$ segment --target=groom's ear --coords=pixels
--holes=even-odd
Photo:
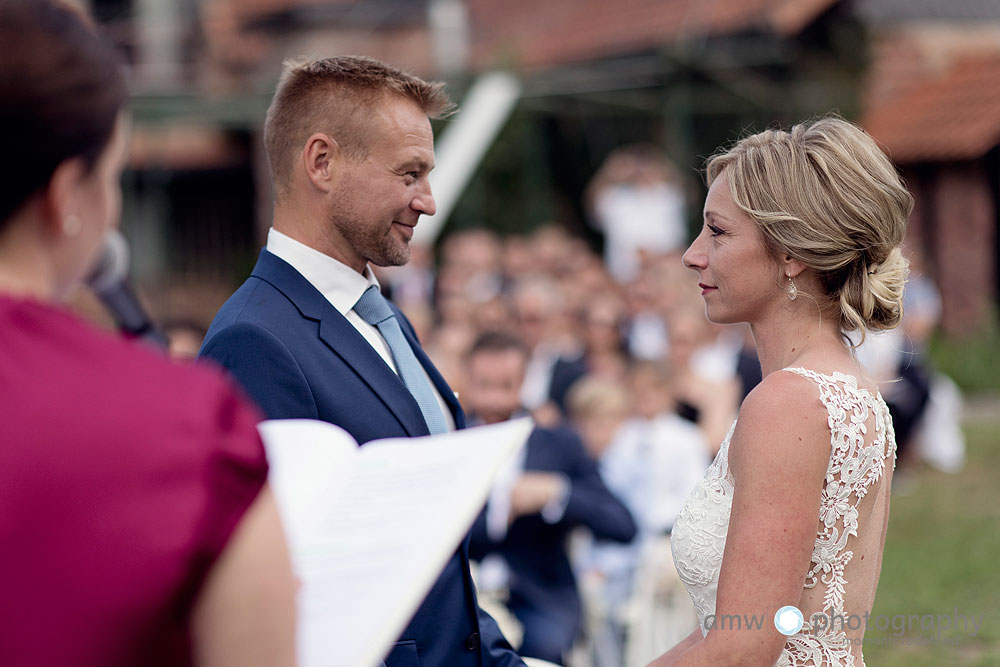
[[[328,194],[333,188],[334,183],[341,173],[343,152],[337,141],[326,133],[318,132],[310,136],[306,141],[301,156],[301,164],[310,183],[319,190]]]

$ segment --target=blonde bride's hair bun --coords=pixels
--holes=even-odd
[[[817,296],[824,310],[837,318],[844,332],[890,329],[900,323],[903,289],[909,265],[899,249],[913,201],[892,163],[863,129],[839,117],[829,116],[793,126],[790,131],[769,130],[740,139],[733,147],[710,158],[705,169],[710,184],[725,170],[731,195],[736,204],[758,223],[769,250],[774,257],[789,255],[817,275],[825,293]]]

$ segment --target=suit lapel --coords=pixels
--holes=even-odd
[[[409,436],[420,436],[429,434],[425,421],[415,400],[400,378],[388,367],[383,359],[345,317],[338,312],[321,293],[289,264],[264,249],[252,275],[268,282],[285,295],[296,307],[304,318],[319,322],[319,337],[331,351],[343,360],[371,389],[399,422]],[[426,358],[421,351],[421,364]]]

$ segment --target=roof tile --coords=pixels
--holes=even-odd
[[[582,61],[656,47],[683,36],[722,34],[757,28],[787,34],[799,31],[820,13],[834,4],[837,0],[618,0],[612,3],[605,0],[468,0],[473,32],[474,62],[483,67],[512,56],[519,65],[531,67]]]
[[[1000,53],[961,58],[946,71],[922,83],[910,86],[891,98],[872,103],[860,121],[875,139],[881,143],[897,163],[974,159],[980,157],[1000,142]]]

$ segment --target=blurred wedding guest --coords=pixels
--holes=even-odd
[[[535,256],[530,238],[523,235],[512,235],[503,238],[501,253],[501,267],[504,289],[508,291],[509,287],[525,276],[537,271]]]
[[[954,381],[933,369],[927,356],[927,345],[940,317],[940,296],[935,285],[923,272],[923,262],[919,253],[909,251],[912,270],[903,295],[903,314],[899,329],[867,336],[858,349],[858,356],[880,382],[880,389],[892,415],[901,469],[899,481],[893,492],[906,493],[909,489],[909,480],[906,476],[906,465],[919,457],[944,472],[956,472],[964,465],[965,445],[960,423],[961,393]]]
[[[425,339],[426,341],[425,350],[428,356],[434,363],[440,373],[460,398],[464,389],[466,370],[466,355],[478,332],[472,322],[460,322],[448,323],[441,323],[430,331]]]
[[[54,0],[0,0],[0,39],[5,49],[0,68],[0,149],[8,166],[0,190],[0,420],[3,424],[0,452],[0,580],[5,602],[0,608],[0,663],[6,667],[122,667],[138,665],[294,665],[294,582],[274,499],[266,484],[267,462],[255,425],[259,417],[215,370],[174,365],[150,349],[99,330],[71,314],[60,302],[90,271],[107,231],[118,224],[128,127],[125,78],[118,54],[98,37],[88,19]]]
[[[536,267],[542,267],[554,277],[558,277],[570,272],[573,264],[581,255],[581,250],[586,248],[581,239],[575,237],[569,233],[565,227],[556,222],[546,222],[534,230],[530,238]]]
[[[554,364],[549,392],[551,400],[566,414],[568,393],[576,382],[588,375],[595,375],[606,379],[618,381],[624,380],[628,359],[624,333],[626,315],[624,302],[613,292],[591,294],[590,300],[580,310],[578,322],[582,350],[574,355],[564,355]]]
[[[629,385],[634,407],[633,415],[618,432],[612,447],[632,452],[633,457],[643,462],[646,472],[645,493],[640,506],[632,510],[640,525],[640,549],[629,607],[625,665],[644,665],[686,636],[696,621],[693,607],[676,572],[670,551],[670,532],[686,498],[704,474],[709,464],[708,447],[701,429],[676,414],[673,393],[673,371],[666,362],[638,362],[629,370]]]
[[[185,362],[190,362],[196,359],[207,329],[193,320],[187,319],[176,319],[164,322],[163,329],[168,341],[168,356],[176,361]]]
[[[386,287],[393,300],[409,317],[411,309],[427,307],[432,303],[435,277],[434,273],[433,250],[430,246],[421,244],[412,244],[410,260],[406,265],[391,267],[378,267],[376,274]]]
[[[745,327],[742,336],[742,341],[739,351],[736,366],[736,375],[740,384],[740,401],[746,398],[755,386],[763,380],[759,361],[756,350],[756,345],[749,327]]]
[[[668,360],[674,370],[674,398],[678,414],[696,424],[704,433],[713,456],[728,431],[738,411],[741,386],[735,374],[735,361],[731,376],[727,378],[716,372],[706,372],[704,367],[710,364],[699,365],[696,360],[698,351],[710,338],[708,326],[702,314],[682,305],[672,314],[668,324],[670,342]]]
[[[965,439],[960,422],[963,398],[960,389],[950,377],[933,368],[927,355],[930,340],[939,323],[941,314],[941,295],[929,272],[921,253],[911,250],[908,254],[911,264],[911,272],[904,294],[903,318],[901,323],[908,345],[907,365],[923,372],[930,382],[928,399],[915,425],[912,437],[913,453],[937,469],[946,472],[958,472],[965,464]]]
[[[565,307],[564,312],[567,320],[563,325],[570,338],[575,338],[579,327],[578,316],[595,296],[608,294],[617,295],[621,288],[610,275],[604,262],[578,239],[574,239],[572,243],[575,248],[562,264],[562,270],[548,269],[549,275],[555,276],[565,297]]]
[[[510,301],[514,320],[520,336],[530,352],[520,393],[521,405],[528,410],[540,425],[553,426],[561,420],[561,413],[550,397],[553,369],[563,350],[555,330],[556,321],[561,315],[563,307],[563,298],[557,284],[549,278],[537,275],[521,279],[513,285]]]
[[[857,355],[864,365],[879,382],[880,389],[892,416],[898,456],[901,462],[907,461],[911,441],[918,423],[923,415],[930,397],[930,376],[923,361],[910,345],[903,330],[901,326],[892,330],[868,335],[862,342],[857,335],[852,339],[859,343]]]
[[[581,629],[581,605],[576,582],[565,548],[569,531],[584,526],[598,539],[629,542],[637,531],[628,510],[603,484],[594,462],[588,457],[578,436],[567,429],[535,428],[505,482],[497,485],[484,512],[473,527],[470,554],[482,562],[480,586],[496,589],[505,585],[509,591],[508,606],[524,627],[519,654],[561,664]],[[463,401],[470,414],[470,423],[498,423],[524,414],[519,395],[529,351],[515,335],[497,331],[486,331],[477,338],[468,356],[468,374]]]
[[[647,462],[639,457],[635,448],[623,445],[618,439],[631,411],[631,398],[620,382],[588,375],[573,385],[566,399],[570,422],[580,435],[589,455],[597,464],[602,479],[613,494],[620,498],[640,524],[647,500],[652,497],[651,482]],[[596,540],[581,540],[575,548],[575,564],[580,575],[587,608],[587,625],[595,667],[617,667],[621,665],[626,637],[628,602],[632,594],[632,586],[641,546],[639,541],[622,545]]]
[[[605,261],[612,276],[623,285],[635,278],[646,254],[661,254],[681,249],[687,238],[684,195],[676,169],[659,149],[649,145],[636,144],[618,148],[609,154],[588,185],[587,198],[593,224],[605,235]]]
[[[434,296],[438,326],[445,327],[460,325],[477,331],[481,329],[481,320],[496,317],[496,305],[502,302],[501,293],[503,282],[501,267],[501,245],[495,234],[488,230],[478,228],[457,231],[449,235],[442,244],[441,261],[436,278]]]
[[[438,281],[444,281],[446,270],[451,281],[446,290],[464,292],[470,301],[477,304],[490,301],[499,293],[502,285],[501,243],[495,233],[482,227],[454,232],[444,241],[442,251],[442,266]],[[439,284],[439,292],[445,287]]]
[[[634,359],[655,360],[664,358],[667,352],[668,342],[666,320],[659,307],[659,297],[654,286],[652,270],[644,268],[632,283],[628,284],[625,294],[628,310],[626,337],[629,355]]]
[[[637,511],[642,529],[647,536],[669,534],[674,520],[691,490],[703,475],[710,462],[704,433],[690,422],[680,417],[676,412],[673,370],[665,362],[639,362],[630,367],[628,380],[633,407],[633,415],[616,434],[615,443],[622,443],[635,452],[635,456],[646,463],[646,467],[653,481],[650,485],[651,495]]]
[[[486,301],[479,303],[476,309],[474,321],[478,331],[505,329],[510,327],[512,315],[508,299],[503,295],[499,294]]]
[[[898,329],[899,335],[895,350],[896,362],[892,380],[882,385],[881,390],[892,415],[897,444],[897,454],[903,463],[907,462],[913,444],[918,438],[919,429],[930,404],[934,374],[927,356],[927,347],[930,338],[940,318],[941,306],[940,295],[935,285],[923,272],[923,262],[919,253],[911,250],[907,255],[910,262],[911,271],[903,296],[903,317]]]
[[[650,289],[655,297],[655,307],[665,320],[669,321],[671,314],[686,305],[690,308],[698,308],[700,305],[697,300],[699,296],[698,290],[685,283],[686,271],[682,263],[679,251],[655,258],[644,267],[643,274],[650,281]]]

